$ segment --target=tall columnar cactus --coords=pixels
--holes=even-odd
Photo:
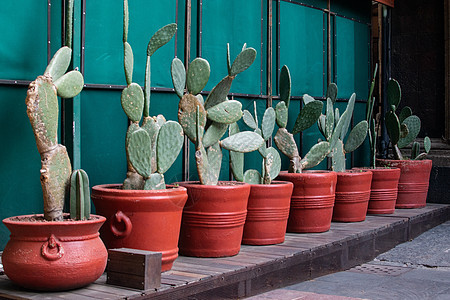
[[[374,72],[368,97],[366,104],[366,120],[369,125],[368,129],[368,133],[370,148],[370,164],[372,168],[376,168],[376,148],[377,142],[376,123],[375,118],[373,118],[373,111],[375,100],[372,96],[375,85],[376,76],[378,68],[378,64],[376,64]]]
[[[281,159],[277,150],[272,147],[266,147],[265,143],[258,149],[263,159],[262,170],[262,174],[258,171],[254,169],[250,169],[244,172],[244,153],[230,151],[230,163],[233,174],[236,180],[246,182],[252,184],[270,184],[272,180],[277,177],[281,169]],[[244,123],[262,137],[266,141],[271,137],[274,129],[276,117],[275,110],[271,107],[267,108],[262,119],[261,127],[259,129],[256,106],[256,102],[254,102],[254,118],[249,111],[244,110],[243,117]],[[230,125],[229,134],[231,136],[239,132],[239,126],[235,123]]]
[[[345,155],[355,150],[364,142],[368,129],[368,122],[364,120],[358,123],[350,132],[344,144],[344,141],[351,123],[351,122],[356,96],[354,92],[348,101],[347,108],[341,116],[338,108],[333,109],[333,107],[336,102],[337,92],[337,84],[331,83],[328,88],[327,93],[327,104],[326,115],[321,115],[318,122],[319,129],[326,140],[330,143],[331,151],[330,155],[332,159],[332,165],[331,167],[333,171],[344,172],[346,168],[345,165]]]
[[[177,30],[176,24],[168,24],[157,31],[148,42],[144,92],[138,84],[132,82],[133,66],[133,54],[131,46],[127,41],[128,33],[128,1],[124,0],[123,38],[124,48],[124,67],[127,86],[123,91],[121,97],[122,108],[131,122],[126,135],[126,150],[128,166],[127,177],[124,181],[123,188],[145,190],[166,188],[163,174],[169,169],[176,159],[183,145],[183,129],[176,121],[166,121],[162,114],[155,117],[149,117],[150,101],[150,59],[155,51],[170,41]],[[138,125],[143,117],[142,126]]]
[[[401,110],[399,115],[397,116],[396,111],[399,105],[401,98],[401,89],[399,83],[394,79],[390,79],[387,88],[387,97],[390,110],[385,113],[385,122],[387,130],[393,149],[395,159],[402,160],[403,156],[400,149],[410,145],[416,138],[420,131],[421,125],[420,117],[412,114],[412,111],[410,107],[406,106]],[[427,136],[424,140],[425,153],[419,154],[419,143],[414,143],[412,151],[411,159],[423,159],[431,149],[431,142]]]
[[[71,219],[81,220],[85,220],[90,218],[90,194],[89,181],[87,173],[84,170],[80,169],[72,172],[70,180],[70,215]]]
[[[312,126],[318,119],[321,113],[323,107],[323,103],[306,94],[303,96],[304,106],[299,113],[291,133],[286,129],[288,118],[288,110],[290,101],[291,87],[291,80],[289,70],[287,66],[283,66],[280,73],[280,101],[276,106],[276,121],[279,128],[274,138],[275,143],[280,151],[290,159],[289,173],[302,173],[303,169],[311,168],[319,164],[327,155],[330,151],[330,144],[325,141],[320,142],[312,147],[308,153],[302,159],[299,153],[298,148],[293,135],[305,130]]]
[[[41,185],[43,190],[44,206],[44,216],[46,220],[53,221],[59,221],[63,219],[62,213],[63,209],[65,196],[68,191],[69,182],[71,174],[71,165],[66,148],[62,145],[58,143],[57,135],[58,127],[58,96],[65,98],[71,98],[76,96],[82,90],[84,83],[83,77],[81,73],[77,71],[66,72],[71,60],[72,50],[68,47],[62,47],[56,52],[42,76],[38,76],[35,81],[31,82],[28,89],[26,98],[27,112],[35,137],[38,150],[41,156]]]
[[[229,125],[234,123],[242,117],[242,106],[239,101],[227,99],[232,82],[237,75],[251,66],[256,56],[256,51],[252,48],[247,48],[245,44],[243,48],[231,65],[230,62],[229,45],[227,49],[227,57],[228,75],[219,82],[209,94],[206,100],[199,94],[206,85],[209,79],[210,71],[209,63],[204,58],[196,58],[189,65],[187,71],[181,61],[177,57],[173,60],[171,68],[172,79],[175,90],[180,99],[178,114],[178,119],[186,135],[195,145],[196,151],[195,155],[198,173],[201,184],[210,185],[216,185],[218,181],[222,159],[222,148],[237,152],[251,152],[261,147],[264,141],[259,134],[252,132],[239,132],[220,141],[227,130]],[[185,86],[187,91],[184,93]]]

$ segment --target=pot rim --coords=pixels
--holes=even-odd
[[[361,176],[365,175],[367,176],[371,174],[372,172],[371,170],[367,169],[348,169],[342,172],[336,172],[337,174],[337,176],[349,176],[347,177],[354,176]]]
[[[373,168],[369,167],[355,167],[351,169],[358,170],[368,170],[372,172],[386,172],[399,170],[400,172],[400,168],[396,167],[377,167]]]
[[[100,215],[90,214],[91,219],[87,220],[74,220],[68,221],[70,220],[62,221],[30,221],[12,220],[15,218],[23,218],[34,217],[38,216],[39,217],[44,215],[42,214],[31,214],[27,215],[21,215],[9,217],[2,220],[4,224],[20,225],[29,226],[63,226],[78,225],[91,224],[102,223],[106,221],[106,218]],[[64,216],[71,215],[64,212]]]
[[[121,193],[128,193],[151,194],[166,193],[170,191],[182,191],[186,190],[186,188],[182,186],[177,186],[174,184],[168,184],[166,185],[166,189],[152,190],[124,190],[120,188],[124,184],[118,183],[114,184],[106,184],[96,185],[92,187],[92,190],[95,190],[101,192],[106,192],[114,190],[114,192]]]
[[[218,181],[218,185],[205,185],[200,183],[200,181],[179,181],[181,182],[176,182],[172,184],[177,184],[182,187],[192,187],[208,189],[228,189],[241,188],[245,188],[251,184],[249,184],[244,182],[232,181]]]
[[[271,184],[250,184],[250,186],[267,186],[265,187],[273,186],[282,185],[289,184],[287,185],[293,184],[292,182],[283,180],[275,180],[271,181]]]

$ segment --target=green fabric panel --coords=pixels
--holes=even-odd
[[[238,75],[232,85],[231,92],[251,94],[260,94],[261,62],[261,1],[256,0],[240,1],[220,1],[204,1],[202,13],[202,57],[209,61],[211,68],[211,75],[208,83],[205,89],[210,91],[221,79],[227,75],[226,51],[228,42],[230,45],[230,57],[232,62],[240,52],[244,43],[247,43],[247,47],[253,47],[257,52],[257,56],[253,64],[246,70]]]
[[[357,149],[353,152],[354,158],[354,166],[356,167],[369,166],[370,164],[370,146],[369,141],[367,135],[366,138],[363,144]],[[359,123],[360,121],[365,120],[366,116],[365,112],[366,108],[366,104],[364,103],[355,103],[354,119],[354,123],[355,125]]]
[[[369,28],[367,25],[355,22],[344,18],[336,17],[336,33],[337,37],[336,46],[336,52],[337,58],[336,62],[337,78],[337,84],[339,89],[338,98],[343,98],[348,99],[354,91],[359,99],[366,99],[368,94],[369,66]]]
[[[331,11],[344,16],[348,18],[352,18],[361,22],[370,23],[371,9],[371,5],[372,1],[366,0],[362,0],[357,1],[351,0],[331,0]]]
[[[11,216],[27,214],[35,214],[43,213],[43,207],[42,192],[40,182],[40,156],[35,143],[35,139],[27,116],[25,103],[26,91],[26,87],[12,87],[0,86],[0,138],[3,142],[4,147],[0,147],[0,188],[2,192],[2,196],[0,202],[0,220]],[[0,250],[2,250],[9,238],[9,232],[5,226],[0,226]]]
[[[123,66],[123,4],[110,5],[108,1],[87,1],[86,6],[85,68],[85,82],[101,84],[126,84]],[[133,81],[144,86],[144,81],[147,46],[150,38],[158,29],[167,24],[175,22],[176,0],[160,2],[151,2],[143,0],[129,1],[129,13],[130,17],[128,41],[133,49],[134,61]],[[173,38],[169,43],[157,51],[152,57],[152,87],[172,87],[170,72],[170,65],[175,53],[175,43]],[[178,28],[180,37],[184,29]]]
[[[301,96],[305,93],[315,96],[322,96],[323,92],[323,52],[324,48],[323,39],[323,13],[318,10],[286,2],[281,2],[280,13],[280,66],[287,65],[290,69],[292,85],[292,95]]]
[[[301,0],[297,1],[295,1],[309,6],[311,6],[316,8],[325,9],[327,8],[327,0]]]
[[[125,137],[127,129],[127,118],[121,107],[120,100],[120,91],[96,90],[83,90],[81,97],[81,156],[82,167],[89,175],[91,187],[95,185],[102,184],[122,183],[126,176],[126,168]]]
[[[2,8],[0,11],[0,23],[3,27],[0,48],[0,79],[9,79],[33,80],[39,75],[43,73],[47,64],[47,1],[24,0],[22,1],[2,1]]]

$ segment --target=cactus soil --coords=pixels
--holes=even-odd
[[[2,258],[5,274],[16,284],[32,290],[55,291],[67,290],[82,287],[95,281],[103,274],[107,261],[107,251],[98,234],[99,229],[105,221],[105,217],[92,215],[89,220],[76,221],[70,220],[67,214],[65,214],[65,221],[43,221],[43,215],[30,215],[7,218],[2,221],[11,232],[11,237],[4,250]]]
[[[250,185],[246,183],[225,181],[219,181],[217,185],[203,185],[198,182],[178,182],[179,185],[187,188],[188,200],[184,209],[179,243],[180,253],[185,256],[204,257],[220,257],[233,256],[239,253],[243,234],[243,230],[247,213],[247,205],[250,192]]]
[[[377,166],[381,166],[400,169],[400,176],[398,186],[398,194],[396,204],[396,208],[421,208],[426,206],[426,202],[429,184],[429,180],[432,166],[432,160],[394,160],[376,159]]]
[[[169,271],[178,255],[178,241],[181,221],[182,211],[187,199],[186,189],[182,187],[167,186],[167,189],[159,190],[123,190],[120,184],[95,185],[92,189],[92,197],[97,213],[106,217],[107,221],[100,231],[101,237],[107,248],[128,248],[152,251],[162,252],[162,258],[161,271]]]
[[[277,180],[291,181],[294,185],[287,228],[287,232],[302,233],[316,233],[328,231],[330,229],[335,199],[335,190],[337,179],[336,172],[324,171],[305,171],[302,173],[290,173],[283,171],[278,175]]]
[[[248,201],[247,212],[242,241],[242,244],[255,245],[266,245],[284,243],[286,230],[289,213],[293,184],[290,182],[274,181],[270,184],[252,184]]]

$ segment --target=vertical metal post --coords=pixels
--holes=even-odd
[[[266,65],[267,73],[266,81],[267,85],[267,89],[266,92],[268,97],[267,98],[266,107],[272,107],[272,75],[273,61],[272,57],[273,49],[273,19],[272,0],[268,0],[267,3],[267,62],[266,60],[267,66]],[[272,140],[271,137],[268,141],[268,147],[272,146]]]
[[[331,0],[328,0],[327,3],[327,88],[331,81],[331,54]]]
[[[387,98],[387,83],[391,76],[391,70],[390,66],[391,62],[391,41],[390,18],[390,9],[383,5],[382,16],[382,48],[383,46],[381,68],[382,72],[379,72],[383,74],[382,81],[382,115],[383,117],[388,109]],[[381,118],[382,127],[381,138],[381,154],[382,158],[386,158],[388,154],[389,139],[384,121],[384,118]]]
[[[185,15],[185,41],[184,58],[186,69],[188,65],[190,60],[191,36],[191,22],[192,14],[191,10],[192,6],[191,0],[186,0]],[[189,140],[185,135],[184,139],[183,156],[183,166],[182,170],[183,174],[183,181],[188,181],[190,176],[189,167],[189,159],[190,153],[189,149],[190,143],[189,145]]]

